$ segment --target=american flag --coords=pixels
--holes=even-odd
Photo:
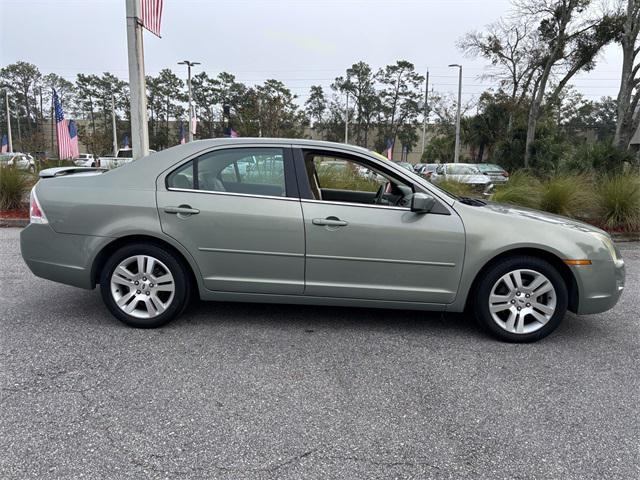
[[[182,122],[180,122],[179,133],[179,143],[181,144],[185,144],[186,141],[185,136],[185,130],[184,126]]]
[[[6,134],[2,136],[1,144],[1,148],[0,149],[1,153],[7,153],[8,151],[8,139]]]
[[[388,160],[392,160],[393,156],[393,151],[394,143],[392,139],[387,139],[386,147],[387,157]]]
[[[54,88],[53,93],[54,106],[58,145],[58,153],[60,159],[76,158],[79,156],[78,149],[78,145],[77,130],[75,122],[70,122],[64,119],[64,113],[57,94]]]
[[[157,36],[160,37],[161,20],[163,7],[163,0],[139,0],[141,7],[141,22],[142,26]]]

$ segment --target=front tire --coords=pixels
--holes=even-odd
[[[496,337],[504,341],[521,343],[536,341],[547,336],[558,327],[565,315],[568,305],[568,291],[564,280],[556,268],[548,262],[540,258],[528,256],[505,258],[489,268],[479,282],[474,301],[474,310],[479,323]]]
[[[112,314],[127,325],[138,328],[155,328],[164,325],[179,315],[185,308],[190,297],[189,275],[181,261],[172,254],[159,246],[146,244],[131,244],[118,249],[106,262],[100,276],[100,287],[103,301]]]

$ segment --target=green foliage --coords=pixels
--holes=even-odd
[[[619,229],[632,230],[640,228],[640,176],[636,175],[627,175],[619,174],[613,176],[602,178],[597,187],[597,212],[603,221],[605,226],[612,229]]]
[[[337,165],[327,165],[320,162],[317,167],[319,182],[322,188],[372,192],[376,192],[382,184],[378,182],[373,178],[368,178],[358,174],[349,164]]]
[[[478,196],[474,190],[471,185],[463,183],[453,180],[443,180],[445,181],[438,182],[437,186],[455,195],[462,196]]]
[[[584,173],[589,172],[602,172],[608,174],[618,173],[622,171],[626,162],[633,165],[636,161],[634,155],[627,151],[619,149],[608,142],[599,142],[591,144],[585,143],[574,150],[565,161],[562,166],[563,170],[570,172]]]
[[[574,175],[574,176],[557,175],[541,183],[540,192],[540,209],[552,213],[568,216],[579,217],[583,218],[588,216],[593,210],[595,202],[595,192],[592,184],[587,177]]]
[[[506,184],[495,187],[493,194],[491,196],[491,200],[500,203],[507,203],[532,208],[539,208],[540,204],[540,181],[533,175],[525,170],[520,170],[511,175],[508,182]]]
[[[30,185],[28,174],[16,168],[6,166],[0,168],[0,209],[19,209],[22,205],[23,199]]]

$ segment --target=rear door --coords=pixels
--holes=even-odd
[[[198,263],[206,288],[216,291],[283,294],[302,294],[304,286],[304,229],[301,209],[292,165],[291,150],[287,147],[267,145],[251,147],[239,146],[218,148],[184,163],[165,176],[159,178],[157,198],[162,230],[185,246]]]

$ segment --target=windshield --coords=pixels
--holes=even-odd
[[[478,164],[478,167],[481,172],[502,172],[503,170],[499,165],[491,164]]]
[[[481,172],[475,167],[467,165],[452,165],[448,167],[448,174],[455,175],[475,175]]]

